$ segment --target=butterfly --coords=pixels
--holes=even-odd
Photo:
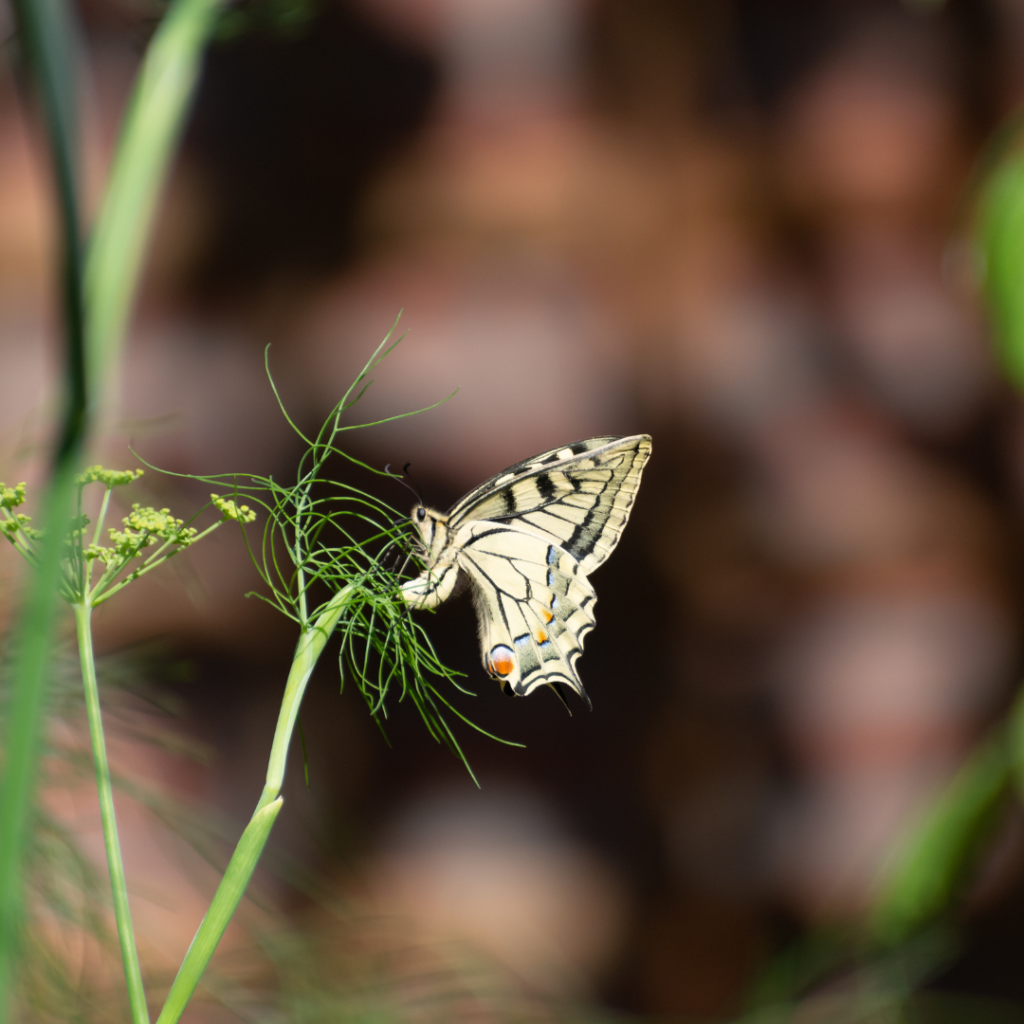
[[[650,435],[640,434],[626,437],[604,436],[574,442],[514,464],[465,495],[445,515],[417,504],[411,517],[419,539],[425,568],[421,575],[401,586],[404,600],[411,608],[435,608],[452,594],[461,575],[469,579],[477,612],[483,666],[508,695],[525,695],[546,684],[566,703],[560,685],[565,684],[592,707],[576,668],[585,638],[594,626],[595,592],[588,576],[612,554],[627,523],[651,447]]]

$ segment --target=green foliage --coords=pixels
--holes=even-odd
[[[300,459],[296,483],[287,487],[268,477],[240,474],[193,478],[231,486],[233,497],[210,496],[217,520],[203,530],[191,525],[204,510],[186,522],[164,509],[132,504],[120,528],[106,526],[114,490],[138,479],[143,470],[110,470],[95,464],[73,481],[75,517],[61,535],[60,594],[75,610],[83,680],[117,925],[134,1021],[148,1020],[120,851],[92,647],[90,610],[224,524],[236,523],[248,545],[245,528],[258,520],[252,504],[265,511],[260,545],[248,547],[267,589],[259,595],[299,626],[299,640],[286,685],[262,797],[173,984],[159,1019],[162,1024],[174,1024],[186,1007],[243,894],[282,805],[281,790],[289,746],[304,692],[318,659],[335,630],[341,634],[342,659],[376,719],[386,717],[386,697],[396,689],[416,706],[434,737],[463,757],[444,713],[464,718],[437,689],[436,677],[455,682],[455,675],[440,662],[422,626],[412,619],[400,593],[403,571],[414,551],[398,564],[410,536],[406,517],[326,467],[341,458],[340,467],[384,475],[348,456],[338,443],[339,435],[352,428],[342,418],[369,386],[369,371],[390,351],[387,336]],[[0,522],[6,537],[34,568],[49,537],[33,530],[21,508],[27,497],[24,485],[0,486]]]
[[[219,40],[230,40],[247,33],[254,32],[285,38],[295,38],[307,31],[320,6],[319,0],[247,0],[247,2],[233,7],[222,14],[217,27],[217,35]]]
[[[932,1016],[918,1017],[917,1004],[921,986],[948,964],[958,949],[950,929],[931,928],[892,948],[876,949],[852,928],[838,929],[818,929],[774,959],[754,986],[748,999],[748,1011],[735,1024],[785,1024],[806,1020],[856,1023],[931,1020]]]
[[[127,485],[143,475],[143,470],[109,470],[95,464],[75,478],[76,515],[65,531],[62,549],[60,593],[67,602],[92,608],[101,604],[135,580],[157,568],[173,556],[208,535],[226,522],[250,523],[255,520],[255,512],[212,494],[211,503],[221,517],[202,532],[173,516],[168,508],[158,509],[133,503],[128,515],[122,518],[123,529],[107,528],[107,544],[98,543],[106,522],[113,488]],[[0,482],[0,530],[30,564],[37,567],[46,533],[32,528],[30,516],[12,511],[26,500],[25,484],[11,488]],[[93,523],[84,510],[84,489],[94,483],[104,484],[94,531],[86,529]],[[97,563],[103,567],[94,581],[94,568]],[[154,549],[146,558],[141,557],[150,548]]]
[[[235,475],[208,479],[231,484],[231,497],[210,496],[219,519],[202,530],[164,510],[134,504],[118,528],[106,525],[113,490],[137,479],[141,470],[82,469],[93,414],[115,374],[157,203],[199,74],[202,54],[214,31],[223,0],[173,0],[143,59],[88,250],[79,211],[78,144],[76,125],[78,53],[67,0],[15,0],[18,33],[32,82],[39,94],[51,145],[59,212],[66,388],[50,479],[43,492],[39,525],[19,509],[27,499],[25,485],[0,486],[0,531],[32,567],[16,631],[4,709],[6,737],[0,795],[0,1023],[8,1018],[15,961],[27,939],[22,925],[26,853],[33,841],[33,794],[40,760],[60,598],[72,606],[76,622],[81,672],[113,901],[133,1024],[149,1024],[122,863],[92,645],[91,610],[226,522],[252,524],[256,513],[240,501],[240,489],[248,491],[267,513],[257,563],[268,589],[263,596],[297,623],[300,635],[281,707],[263,794],[177,977],[159,1021],[174,1024],[186,1006],[244,892],[279,810],[286,757],[304,690],[327,640],[341,624],[344,657],[375,718],[384,717],[386,695],[396,687],[416,705],[434,736],[462,755],[442,712],[451,708],[433,683],[432,674],[454,681],[454,675],[440,663],[422,627],[412,622],[398,592],[400,572],[384,566],[387,552],[401,551],[407,526],[385,505],[349,484],[334,485],[327,459],[349,458],[334,441],[343,430],[341,415],[359,398],[370,362],[309,448],[293,488],[280,487],[273,480]],[[294,0],[270,1],[277,21],[284,29],[302,27],[308,6]],[[95,483],[103,486],[97,508],[82,496]]]
[[[393,340],[393,330],[384,339],[313,437],[304,436],[277,396],[284,417],[308,447],[298,466],[295,484],[288,485],[253,473],[190,477],[232,491],[233,499],[213,498],[224,518],[250,521],[256,517],[249,504],[263,510],[263,528],[259,546],[249,550],[267,592],[252,594],[294,621],[305,634],[322,618],[337,613],[336,628],[341,638],[339,660],[342,688],[351,679],[381,728],[388,713],[388,697],[412,702],[434,739],[446,745],[469,767],[448,719],[452,716],[497,741],[458,710],[438,687],[438,679],[471,696],[458,682],[459,675],[441,662],[422,624],[413,619],[400,593],[404,568],[410,561],[419,565],[418,549],[410,545],[409,518],[347,478],[354,472],[387,479],[394,475],[369,466],[349,454],[339,443],[346,432],[418,414],[418,410],[371,423],[347,423],[346,416],[372,383],[369,375],[402,339]]]
[[[899,943],[950,910],[970,878],[978,856],[1005,806],[1011,785],[1011,750],[1005,730],[1000,730],[973,753],[908,838],[899,854],[872,912],[870,930],[875,939],[885,944]]]
[[[1024,387],[1024,151],[1017,150],[1005,158],[989,176],[982,193],[978,226],[978,240],[983,259],[985,292],[1001,359],[1008,377],[1018,387]]]
[[[88,438],[92,408],[116,368],[127,317],[142,269],[142,256],[158,199],[194,88],[202,52],[210,36],[219,0],[174,0],[147,50],[86,260],[82,244],[83,230],[79,209],[77,107],[80,99],[79,62],[72,17],[65,0],[16,0],[17,40],[43,111],[52,154],[59,217],[64,334],[65,394],[51,476],[42,503],[45,540],[23,521],[3,532],[19,534],[18,541],[39,542],[32,574],[12,641],[16,653],[6,725],[4,772],[0,784],[0,1021],[6,1020],[20,928],[24,855],[29,843],[29,829],[62,572],[64,538],[77,474]],[[132,1008],[135,1018],[145,1019],[145,1006]]]

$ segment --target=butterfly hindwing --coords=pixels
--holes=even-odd
[[[555,544],[517,526],[482,521],[466,524],[457,536],[459,566],[471,579],[479,618],[482,661],[490,674],[515,694],[526,695],[541,685],[564,683],[573,689],[590,705],[576,668],[586,634],[593,628],[596,595],[588,579],[579,571],[579,563]]]

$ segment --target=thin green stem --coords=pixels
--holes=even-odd
[[[100,536],[105,520],[113,488],[107,487],[104,494],[97,519],[92,543],[99,544]]]
[[[120,945],[133,1024],[150,1024],[131,917],[121,851],[118,836],[112,788],[100,706],[91,631],[91,609],[87,604],[79,603],[72,606],[75,616],[82,675],[106,853],[111,883],[115,918]]]
[[[165,554],[168,548],[180,542],[174,539],[169,539],[144,560],[142,571],[147,571],[156,565],[161,564],[174,554],[196,544],[225,523],[227,519],[220,519],[215,523],[198,533],[189,540],[187,544],[182,544]]]
[[[6,535],[15,548],[25,557],[31,560],[36,557],[35,547],[21,528],[19,528]],[[3,508],[0,512],[3,522],[13,522],[16,515]]]
[[[287,681],[272,745],[265,786],[257,807],[258,811],[276,799],[283,785],[288,751],[302,699],[313,670],[345,607],[352,595],[352,587],[346,587],[336,593],[312,626],[308,627],[300,636]]]
[[[118,587],[111,588],[111,585],[120,573],[129,566],[136,555],[131,554],[121,557],[118,561],[108,566],[90,593],[90,602],[94,608],[103,600],[107,599],[121,587],[137,578],[142,574],[142,570],[135,570],[119,583]],[[140,536],[140,540],[143,541],[149,537],[149,531],[143,531]],[[167,542],[162,547],[167,547]]]
[[[296,502],[296,506],[294,522],[294,532],[295,540],[293,552],[293,558],[296,569],[296,583],[298,599],[298,608],[301,627],[305,629],[308,623],[308,608],[305,573],[303,565],[303,540],[304,532],[302,524],[305,507],[308,501],[308,492],[311,484],[308,480],[302,483],[299,489],[300,496]]]
[[[116,577],[128,564],[127,560],[123,562],[111,573],[105,573],[91,592],[91,602],[94,608],[104,602],[129,584],[163,564],[172,557],[206,537],[210,533],[220,527],[226,520],[221,520],[194,537],[188,545],[174,548],[161,556],[158,562],[151,559],[167,549],[173,542],[166,542],[154,556],[144,562],[142,566],[127,577],[115,584],[113,582]]]

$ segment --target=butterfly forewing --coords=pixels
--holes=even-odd
[[[519,477],[534,471],[542,471],[546,466],[571,459],[577,456],[623,439],[613,436],[601,436],[568,444],[539,454],[515,464],[489,479],[467,494],[448,511],[450,520],[458,520],[464,518],[496,518],[492,516],[475,514],[474,508],[481,499],[494,495],[496,491],[503,489]]]
[[[644,467],[651,450],[650,438],[643,434],[627,438],[596,438],[539,455],[501,474],[457,504],[448,516],[454,530],[464,521],[482,519],[518,523],[553,539],[579,562],[586,575],[602,564],[615,548],[628,518]]]

